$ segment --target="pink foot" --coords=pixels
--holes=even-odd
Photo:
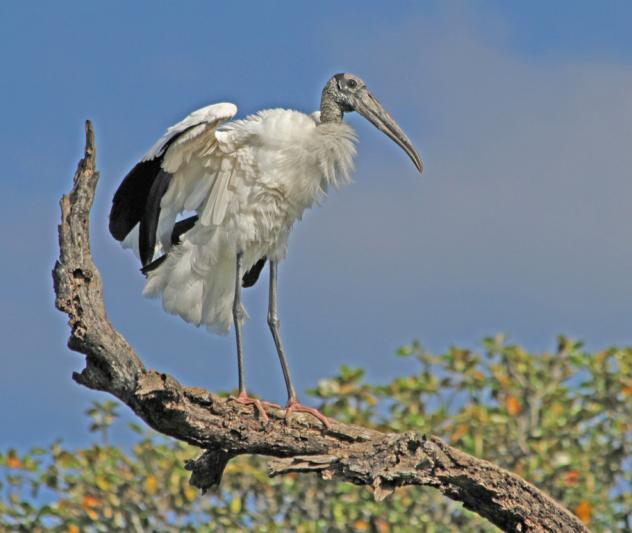
[[[259,414],[264,421],[268,423],[269,419],[267,412],[264,407],[270,408],[281,409],[281,406],[277,404],[260,400],[258,399],[249,397],[245,391],[240,393],[237,397],[231,395],[228,399],[232,400],[238,403],[245,405],[254,405]]]
[[[327,417],[316,409],[308,406],[303,405],[296,400],[290,400],[287,405],[285,415],[286,421],[292,412],[298,412],[310,414],[322,422],[327,429],[331,429],[331,423]]]

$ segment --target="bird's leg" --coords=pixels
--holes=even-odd
[[[246,391],[245,382],[244,362],[243,351],[243,343],[241,327],[244,316],[244,312],[241,302],[241,286],[243,271],[243,252],[238,252],[236,258],[236,270],[235,287],[233,307],[233,316],[235,329],[238,365],[239,393],[237,397],[231,397],[232,400],[245,405],[254,405],[263,420],[267,422],[269,418],[264,408],[262,401],[258,399],[249,397]],[[281,408],[278,405],[267,402],[265,402],[269,407]]]
[[[243,267],[243,252],[238,252],[236,256],[236,269],[235,286],[233,308],[233,317],[235,330],[238,365],[239,395],[246,394],[245,387],[245,374],[244,369],[243,346],[242,333],[241,328],[244,315],[241,300],[241,279]]]
[[[270,260],[269,305],[267,320],[272,334],[281,365],[288,394],[288,403],[293,400],[296,401],[296,394],[294,386],[292,382],[279,330],[280,326],[280,322],[278,317],[277,302],[277,263]]]
[[[292,382],[279,330],[280,326],[277,309],[277,262],[271,260],[269,265],[270,271],[269,296],[268,322],[274,341],[281,365],[288,394],[288,401],[286,409],[286,420],[292,412],[302,412],[310,414],[322,422],[329,429],[331,426],[330,422],[326,416],[316,409],[299,403],[297,397],[294,386]]]

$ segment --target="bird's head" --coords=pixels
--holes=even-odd
[[[369,91],[362,79],[350,73],[341,73],[333,76],[328,82],[323,91],[321,102],[321,121],[340,120],[344,112],[357,111],[381,131],[397,143],[409,156],[420,173],[424,170],[421,158],[408,138],[393,118]]]

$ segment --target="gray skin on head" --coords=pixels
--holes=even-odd
[[[358,77],[348,73],[341,73],[333,76],[327,83],[323,90],[321,98],[321,123],[342,121],[344,112],[350,112],[354,110],[351,104],[351,95],[361,88],[367,89],[365,83]]]
[[[420,173],[424,170],[421,158],[406,135],[392,117],[373,96],[368,90],[363,80],[351,73],[341,73],[333,76],[327,83],[323,90],[321,98],[320,117],[321,123],[341,122],[345,112],[357,111],[375,126],[398,144],[409,156]]]

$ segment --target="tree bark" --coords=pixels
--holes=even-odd
[[[97,171],[94,133],[90,121],[86,123],[86,151],[78,166],[71,192],[61,198],[62,219],[59,228],[60,255],[53,272],[57,308],[68,315],[71,332],[67,346],[87,356],[83,372],[73,374],[73,379],[86,387],[107,392],[117,397],[155,430],[204,449],[202,455],[185,466],[192,472],[190,483],[204,491],[218,484],[228,460],[240,454],[259,454],[273,457],[269,472],[272,476],[295,472],[314,472],[326,479],[342,480],[371,487],[378,501],[384,498],[401,485],[429,485],[506,531],[586,532],[587,528],[565,508],[521,478],[491,463],[468,455],[448,445],[437,437],[414,433],[392,434],[334,421],[329,429],[310,416],[296,415],[286,422],[283,411],[271,409],[269,422],[259,418],[256,410],[198,388],[185,387],[169,375],[145,368],[133,349],[111,324],[104,308],[100,275],[91,257],[89,239],[89,216],[99,175]]]

